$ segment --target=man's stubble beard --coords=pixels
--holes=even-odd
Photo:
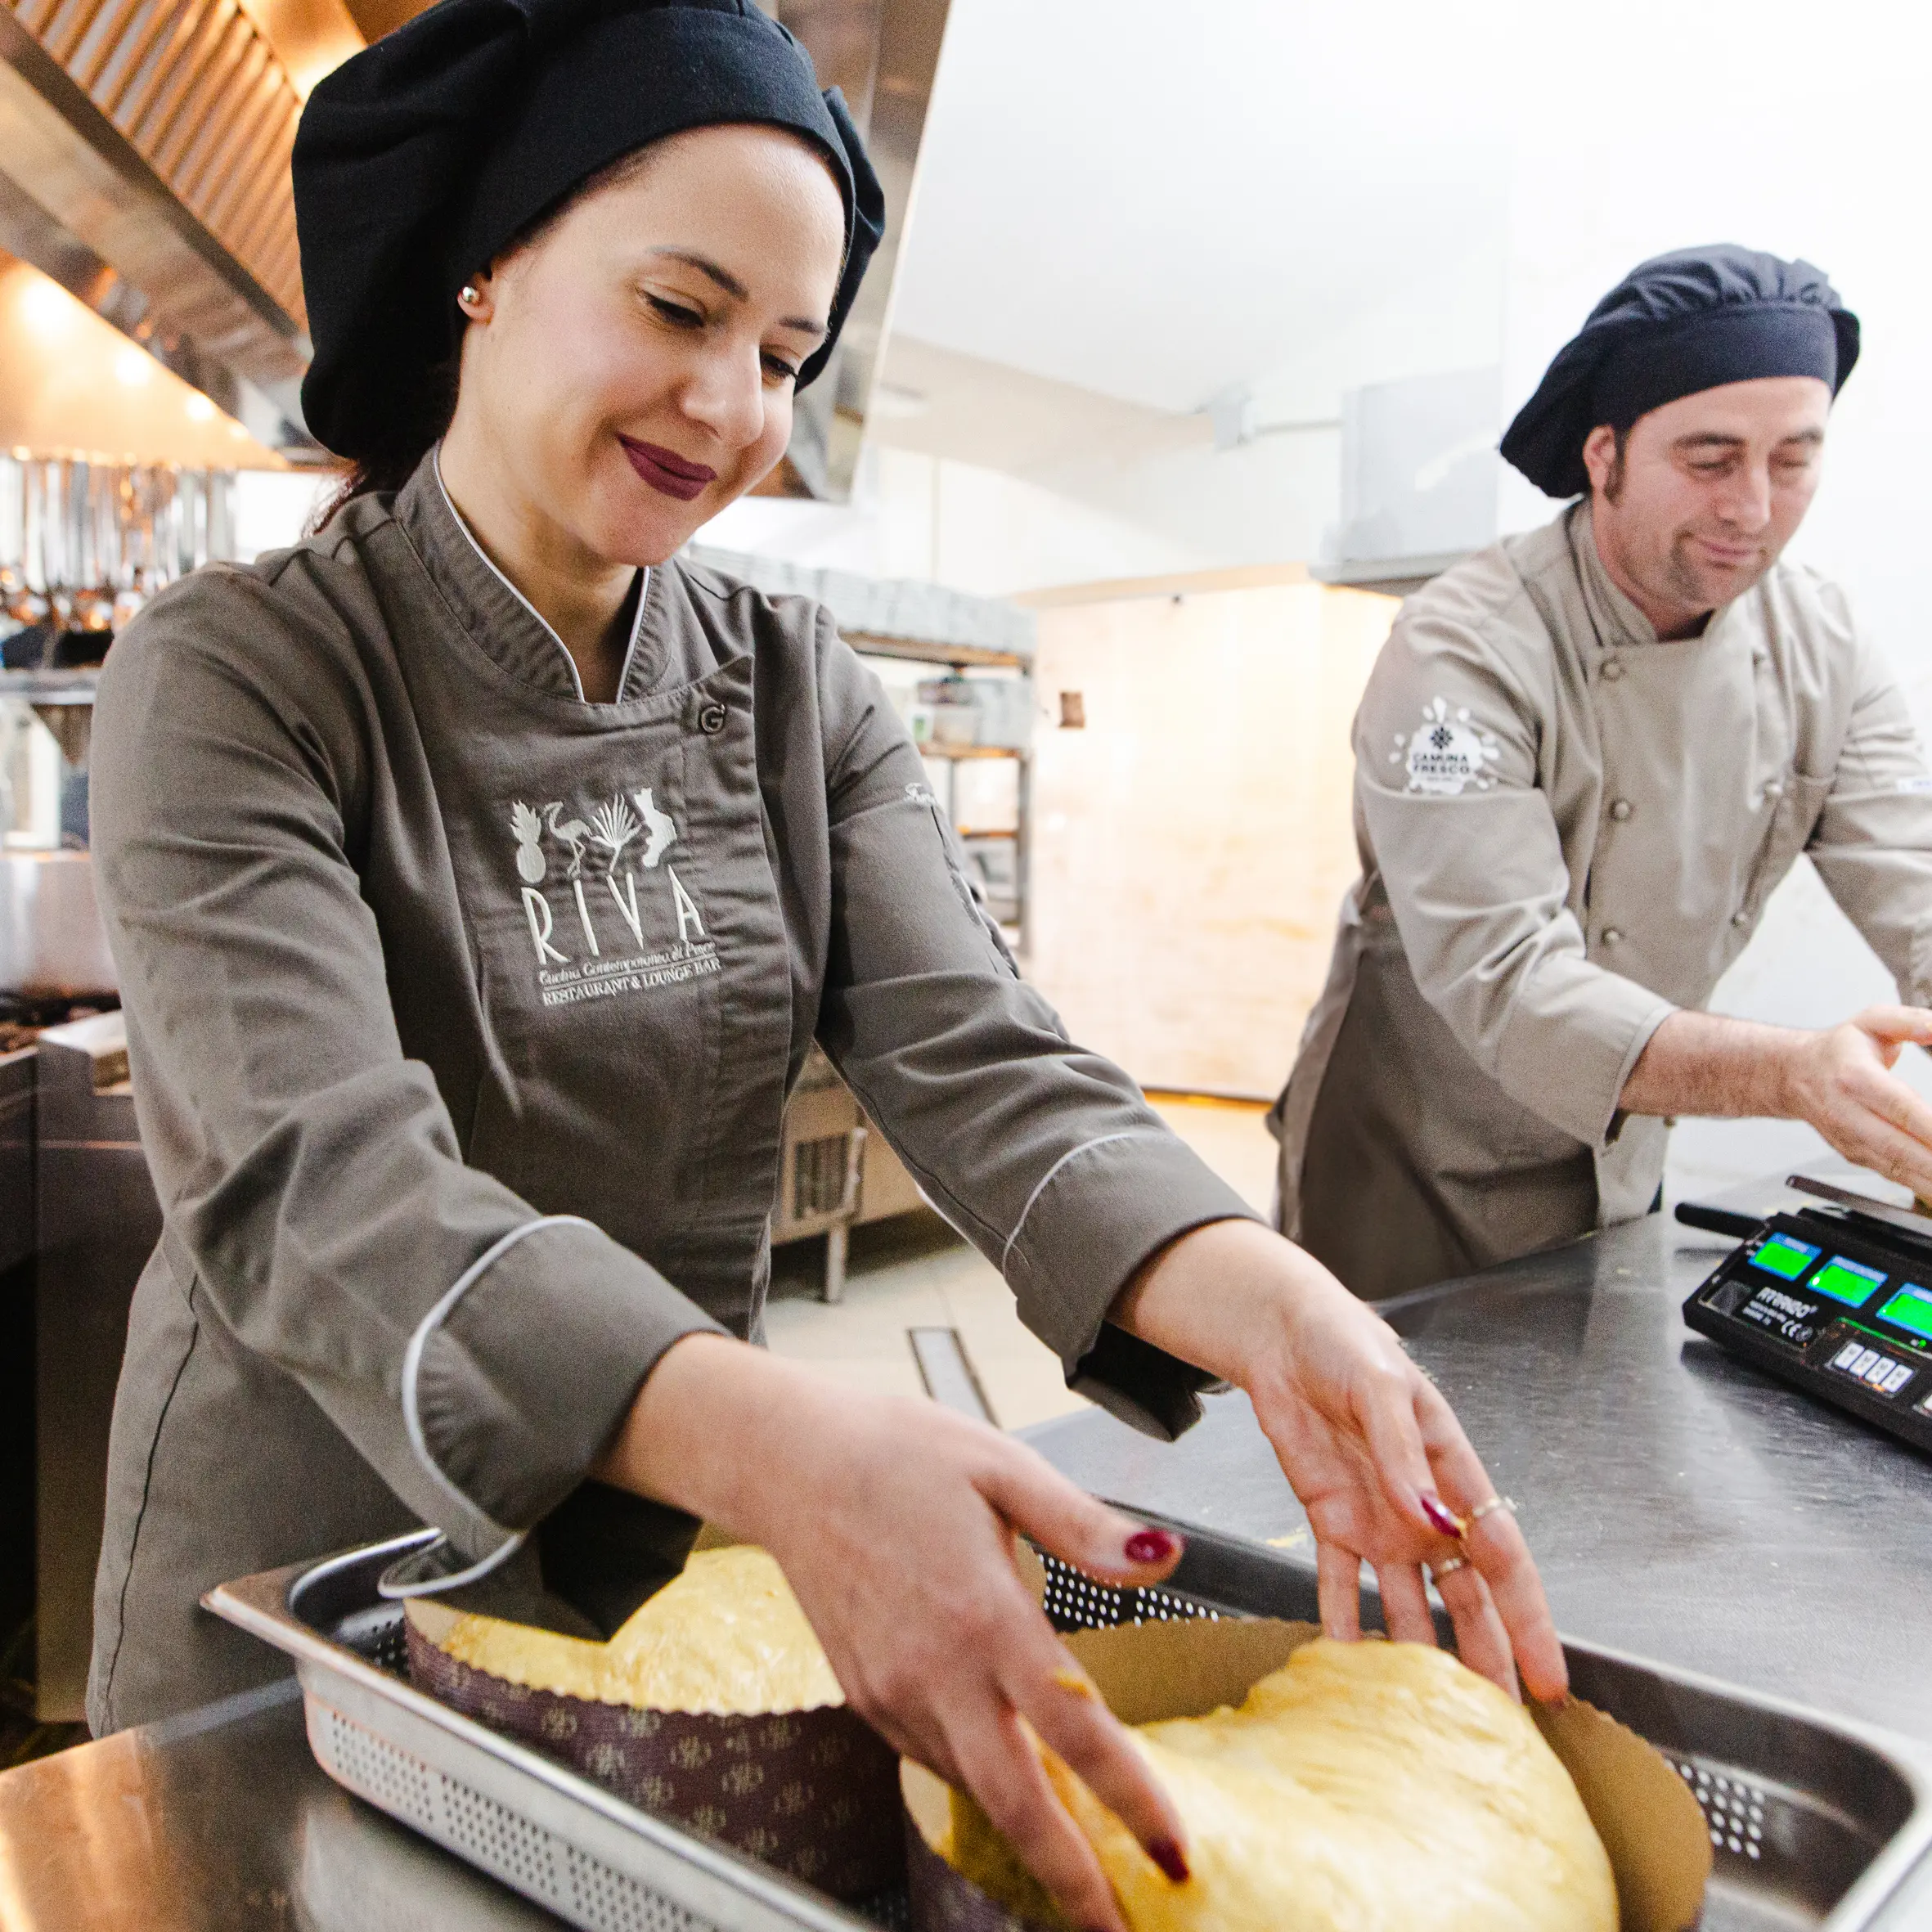
[[[1681,530],[1672,541],[1667,568],[1672,595],[1687,605],[1710,612],[1746,594],[1764,579],[1776,560],[1776,555],[1761,544],[1757,561],[1746,576],[1728,572],[1715,578],[1692,559],[1689,550],[1696,532]]]

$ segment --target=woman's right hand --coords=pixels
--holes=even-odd
[[[1063,1479],[1035,1453],[988,1427],[928,1402],[856,1393],[739,1342],[700,1333],[675,1344],[654,1371],[597,1470],[598,1478],[677,1505],[771,1552],[784,1569],[854,1709],[900,1750],[976,1796],[992,1822],[1077,1927],[1126,1932],[1112,1889],[1088,1844],[1053,1793],[1027,1731],[1029,1726],[1129,1828],[1171,1878],[1186,1875],[1183,1827],[1145,1762],[1059,1640],[1017,1571],[1013,1538],[1018,1531],[1090,1574],[1119,1585],[1153,1585],[1169,1575],[1180,1552],[1177,1540],[1111,1511]]]

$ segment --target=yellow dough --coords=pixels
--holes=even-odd
[[[463,1615],[439,1646],[457,1660],[510,1682],[593,1701],[649,1710],[752,1715],[793,1712],[843,1704],[843,1695],[825,1656],[775,1561],[760,1548],[738,1546],[694,1554],[682,1574],[648,1600],[604,1645],[479,1615]]]
[[[1184,1821],[1192,1876],[1181,1886],[1168,1881],[1129,1834],[1055,1756],[1041,1752],[1049,1780],[1096,1852],[1134,1932],[1617,1932],[1619,1908],[1610,1863],[1569,1776],[1522,1708],[1445,1652],[1422,1645],[1315,1639],[1296,1650],[1285,1667],[1257,1682],[1240,1708],[1145,1725],[1130,1732]],[[954,1792],[950,1862],[1011,1910],[1054,1925],[1065,1924],[971,1799]]]

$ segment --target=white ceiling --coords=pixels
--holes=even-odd
[[[1491,109],[1503,10],[1459,8],[1442,0],[1384,0],[1373,7],[1214,0],[1185,8],[1149,0],[955,0],[922,156],[919,195],[895,305],[893,331],[1157,408],[1195,410],[1224,386],[1256,377],[1468,253],[1475,229],[1489,242],[1501,224],[1508,170]]]

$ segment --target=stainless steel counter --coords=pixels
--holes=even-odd
[[[316,1766],[303,1736],[301,1701],[293,1679],[168,1723],[119,1735],[0,1775],[0,1925],[8,1932],[552,1932],[563,1923],[339,1790]]]
[[[1408,1302],[1399,1313],[1415,1351],[1449,1390],[1503,1485],[1516,1497],[1566,1631],[1932,1738],[1932,1677],[1921,1661],[1932,1629],[1932,1463],[1732,1364],[1681,1328],[1677,1305],[1714,1260],[1719,1245],[1656,1217],[1611,1235]],[[292,1683],[0,1775],[0,1926],[10,1932],[85,1926],[101,1931],[522,1932],[559,1923],[340,1792],[313,1765]],[[1094,1413],[1049,1424],[1031,1439],[1078,1480],[1142,1506],[1265,1539],[1292,1535],[1302,1521],[1240,1397],[1227,1397],[1182,1444],[1161,1448]],[[1881,1917],[1884,1932],[1932,1925],[1932,1866],[1921,1869]]]
[[[1678,1307],[1730,1245],[1656,1215],[1574,1246],[1391,1304],[1387,1311],[1453,1403],[1501,1491],[1515,1498],[1561,1629],[1579,1637],[1932,1741],[1932,1459],[1739,1363],[1683,1325]],[[1265,1541],[1306,1527],[1242,1395],[1211,1399],[1206,1421],[1173,1446],[1155,1445],[1097,1412],[1063,1418],[1031,1433],[1033,1443],[1083,1486],[1130,1504]]]

